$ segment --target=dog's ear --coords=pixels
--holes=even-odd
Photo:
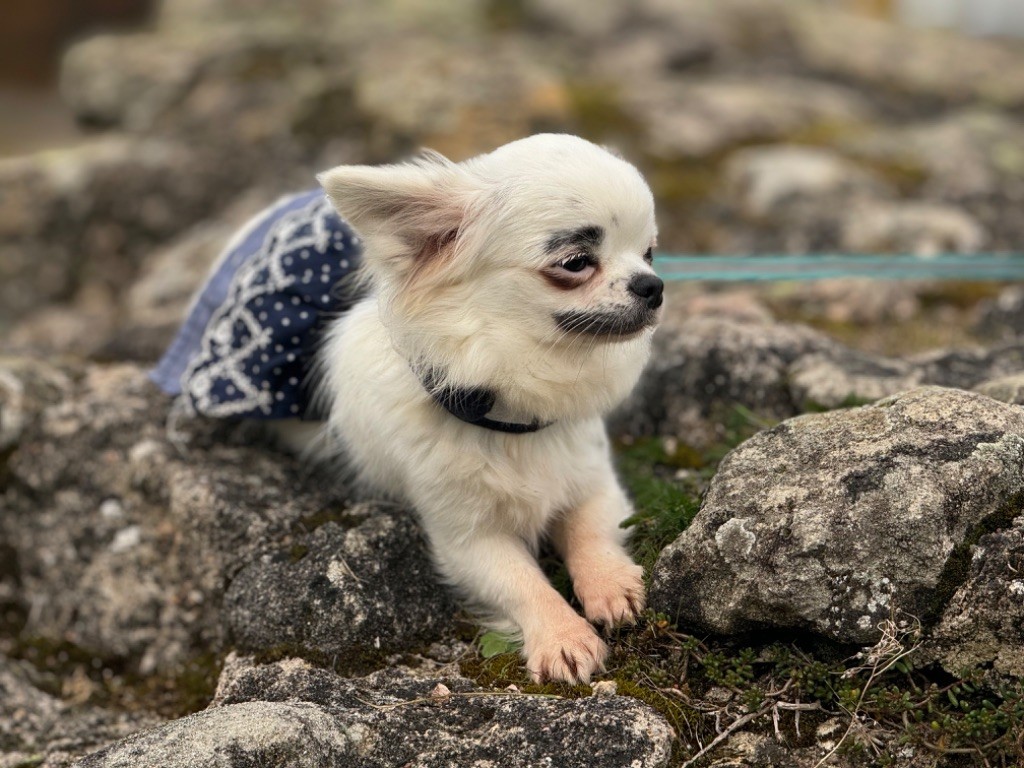
[[[476,192],[472,179],[462,167],[434,152],[427,151],[412,162],[383,166],[340,166],[319,175],[318,179],[336,209],[372,247],[368,249],[368,257],[402,271],[432,258],[453,241],[462,227]]]

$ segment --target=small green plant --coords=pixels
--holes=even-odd
[[[502,654],[512,653],[518,651],[522,644],[514,639],[493,630],[484,633],[478,638],[477,643],[480,655],[484,659],[489,659]]]

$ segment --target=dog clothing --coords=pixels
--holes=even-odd
[[[334,210],[321,189],[317,189],[285,197],[252,219],[228,245],[194,300],[183,326],[149,377],[168,394],[180,396],[187,409],[207,416],[257,419],[320,418],[311,403],[309,381],[318,341],[328,320],[335,318],[352,306],[357,298],[348,279],[361,263],[362,249],[358,236]]]

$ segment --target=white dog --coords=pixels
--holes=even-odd
[[[522,636],[527,667],[535,680],[587,681],[602,666],[608,650],[593,626],[632,622],[645,603],[641,569],[626,553],[621,523],[633,510],[616,477],[602,417],[632,390],[648,357],[664,287],[650,265],[656,231],[652,194],[636,168],[598,146],[569,135],[537,135],[457,165],[432,152],[413,162],[383,167],[340,166],[318,177],[335,207],[362,237],[369,294],[328,328],[319,359],[328,443],[342,452],[368,489],[411,504],[420,516],[440,571],[471,603],[489,625]],[[580,617],[546,579],[534,556],[546,536],[564,559],[586,618]]]

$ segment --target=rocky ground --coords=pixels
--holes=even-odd
[[[172,0],[144,32],[83,40],[64,58],[61,91],[85,131],[80,143],[0,162],[0,768],[213,765],[621,766],[1014,765],[1024,757],[1024,292],[1018,285],[840,282],[762,287],[673,286],[653,362],[632,399],[611,420],[623,475],[637,503],[634,554],[648,567],[653,610],[639,627],[616,635],[607,675],[591,688],[531,684],[503,638],[482,637],[434,576],[410,511],[374,502],[355,503],[330,474],[298,464],[243,427],[187,422],[167,430],[168,403],[143,375],[168,342],[194,289],[234,228],[282,192],[311,185],[313,172],[336,163],[390,161],[425,143],[460,159],[533,131],[568,130],[616,145],[643,168],[657,195],[663,251],[1019,250],[1024,242],[1024,48],[907,30],[803,2],[724,0],[593,4],[576,0],[389,2]]]

